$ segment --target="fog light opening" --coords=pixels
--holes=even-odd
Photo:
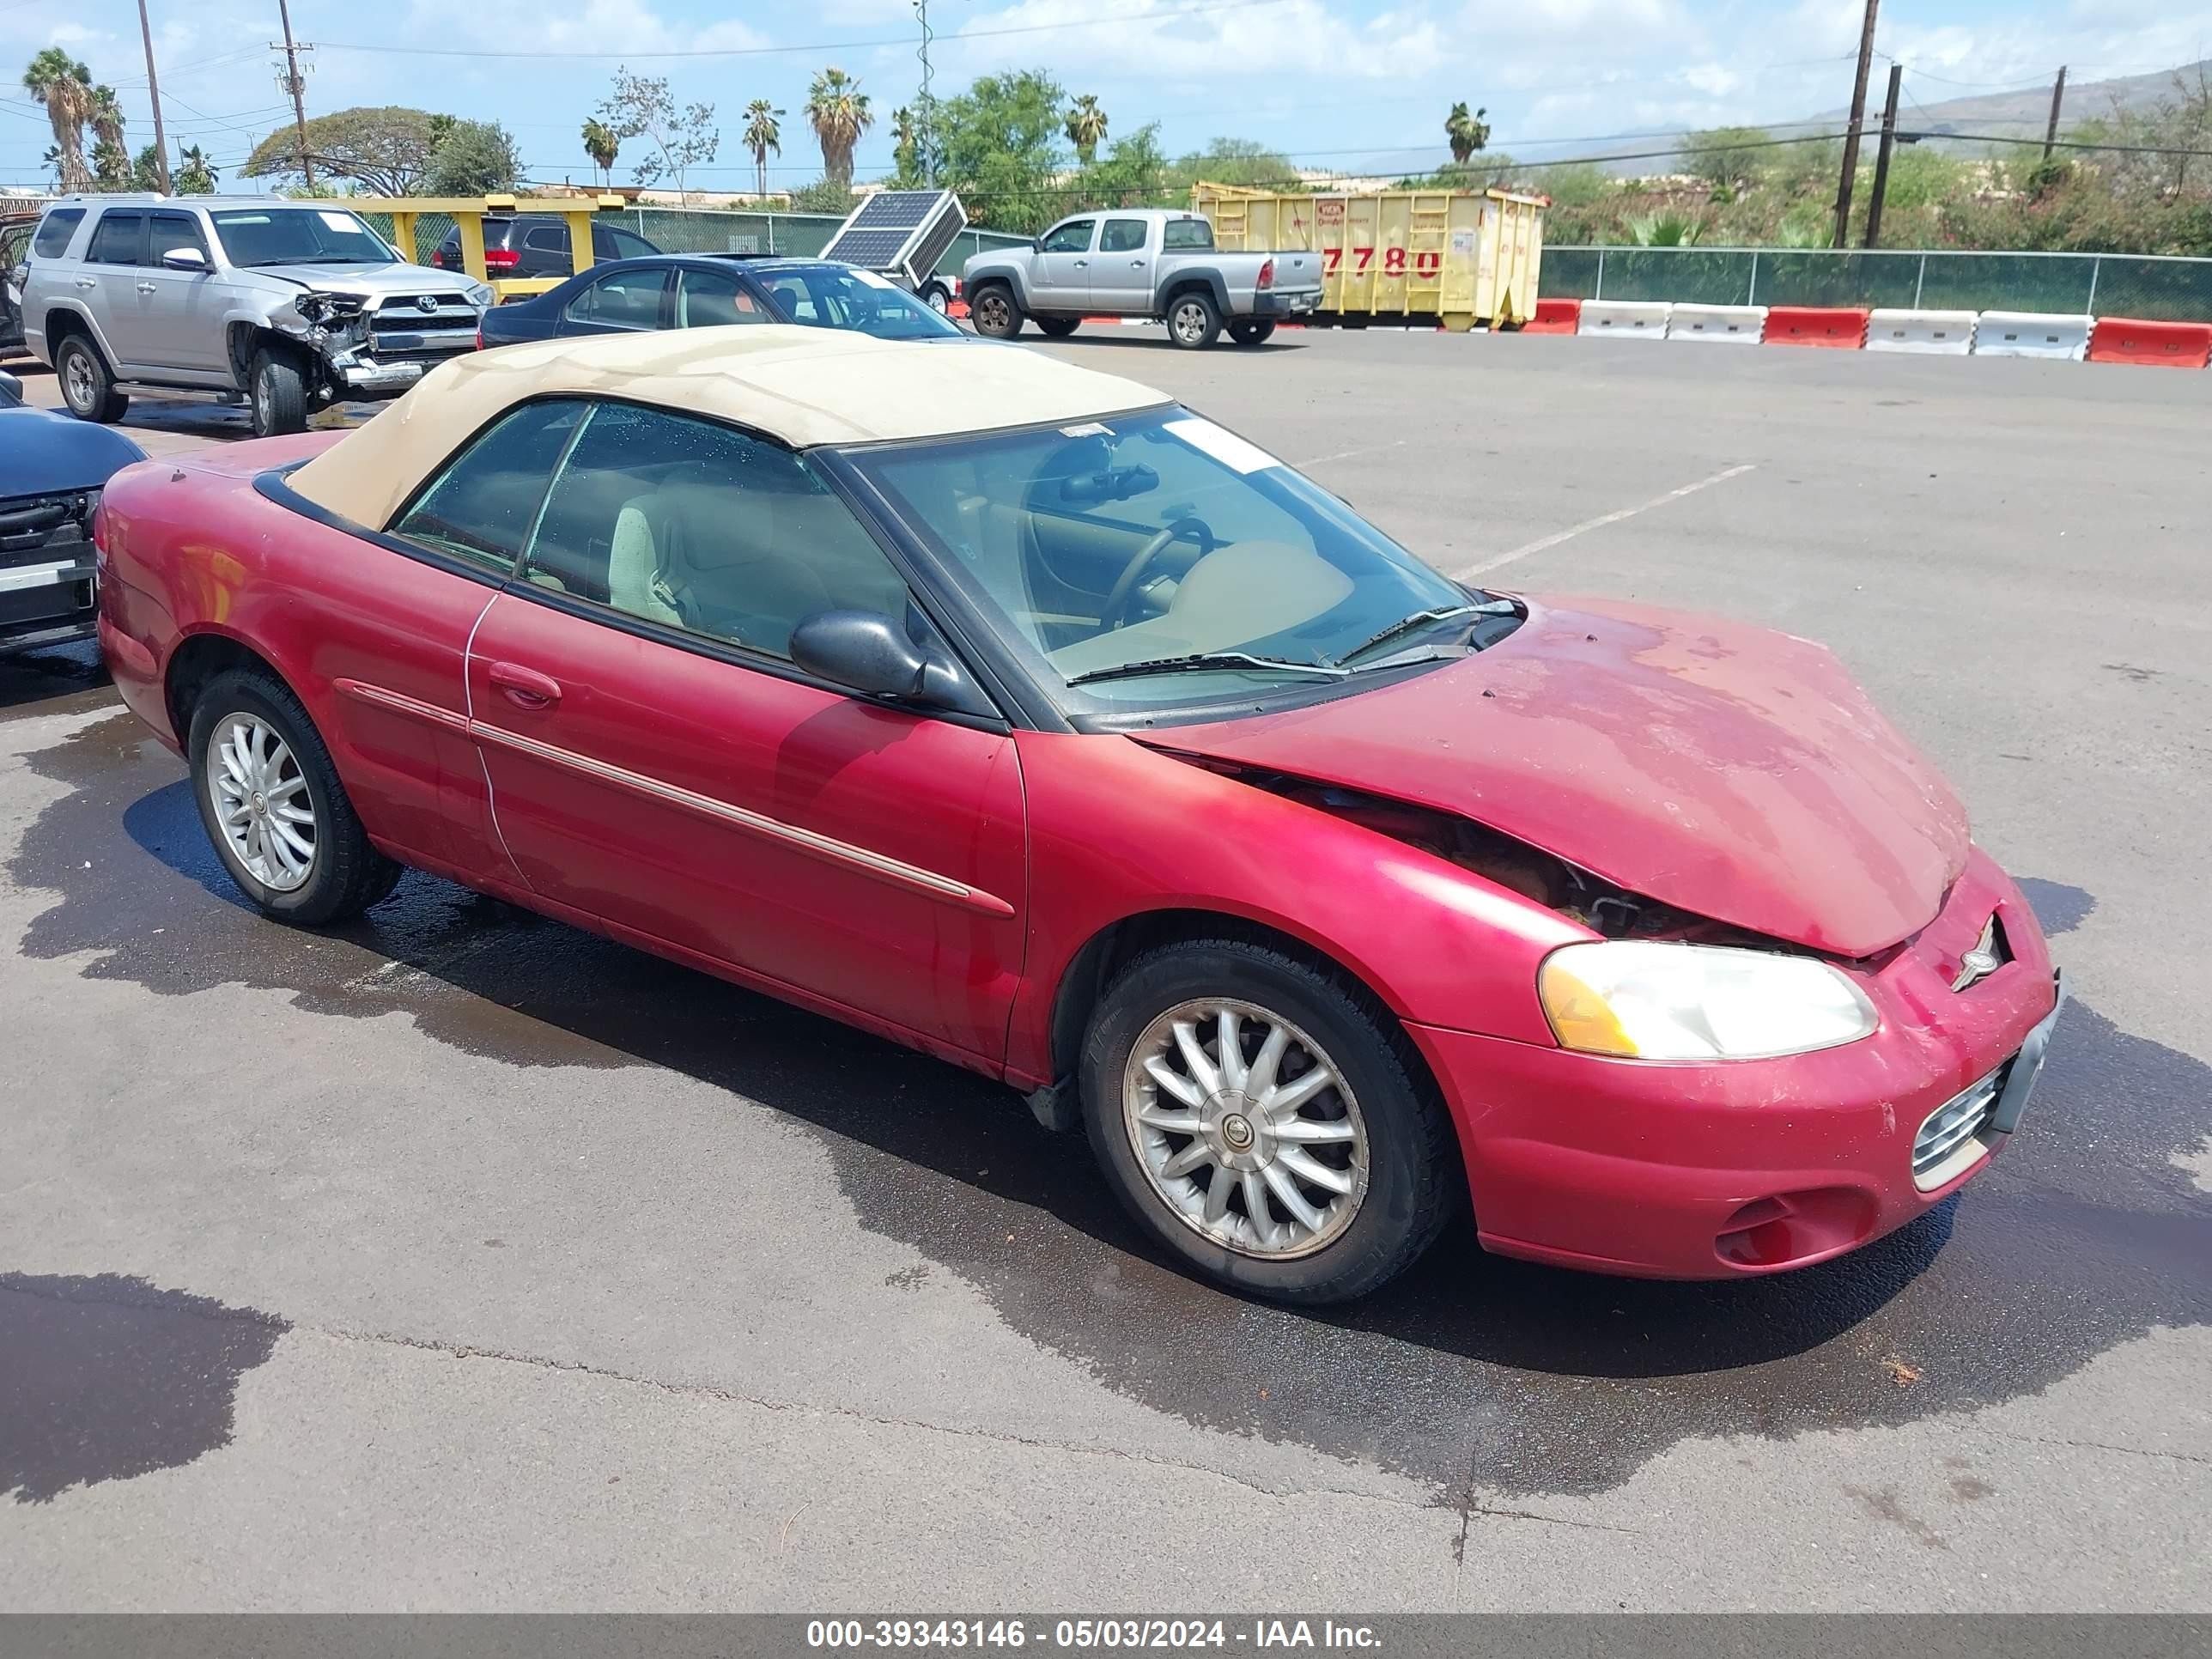
[[[1870,1194],[1853,1188],[1831,1188],[1774,1194],[1747,1202],[1729,1216],[1715,1237],[1716,1255],[1727,1265],[1753,1271],[1771,1271],[1839,1252],[1865,1240],[1874,1227],[1877,1208]]]

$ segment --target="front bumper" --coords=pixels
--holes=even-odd
[[[2016,1125],[2059,1007],[2058,989],[2039,927],[2016,886],[1977,849],[1936,920],[1861,981],[1882,1019],[1874,1036],[1838,1048],[1779,1060],[1683,1064],[1619,1060],[1430,1027],[1409,1027],[1443,1087],[1459,1131],[1482,1243],[1500,1254],[1638,1277],[1710,1279],[1784,1271],[1842,1255],[1916,1218],[1980,1171]],[[1923,1121],[2000,1067],[2010,1066],[1994,1115],[1977,1138],[1982,1154],[1960,1158],[1939,1184],[1922,1191],[1912,1176],[1914,1142]],[[1951,990],[1960,960],[1993,911],[2000,917],[2014,959],[1963,992]]]
[[[0,657],[86,638],[94,631],[97,580],[89,547],[84,547],[82,557],[69,556],[0,566]]]
[[[440,364],[474,350],[473,336],[467,347],[431,355],[380,358],[361,350],[341,353],[326,359],[326,368],[333,384],[346,397],[371,399],[399,396]]]
[[[1288,292],[1267,291],[1255,292],[1252,312],[1255,317],[1275,319],[1310,314],[1319,309],[1322,295],[1319,289],[1308,292]]]

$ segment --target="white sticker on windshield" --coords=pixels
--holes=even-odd
[[[894,289],[896,285],[873,271],[854,267],[849,273],[854,280],[869,286],[882,289]]]
[[[325,210],[319,210],[317,215],[328,228],[342,233],[351,233],[356,228],[350,215],[343,212]]]
[[[1111,429],[1103,422],[1091,422],[1059,428],[1061,435],[1071,439],[1090,436],[1112,436]]]
[[[1192,447],[1243,475],[1285,464],[1242,437],[1206,419],[1196,417],[1187,417],[1167,422],[1163,428]]]

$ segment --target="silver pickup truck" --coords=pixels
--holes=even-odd
[[[1165,321],[1173,343],[1188,349],[1211,346],[1224,329],[1238,344],[1256,345],[1269,337],[1279,321],[1317,310],[1322,294],[1321,256],[1310,252],[1233,252],[1216,249],[1210,222],[1195,213],[1153,210],[1100,210],[1061,221],[1030,246],[985,251],[966,261],[962,285],[975,331],[991,338],[1011,338],[1030,319],[1051,338],[1071,335],[1086,316],[1138,317]]]
[[[273,198],[76,196],[46,208],[15,283],[27,349],[55,368],[66,407],[80,419],[112,422],[124,413],[131,386],[206,391],[248,404],[258,435],[302,430],[311,411],[333,401],[394,398],[446,357],[472,349],[493,290],[465,276],[406,263],[364,222],[337,203]]]

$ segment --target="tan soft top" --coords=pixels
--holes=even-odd
[[[289,475],[289,486],[309,500],[356,524],[377,529],[453,451],[511,404],[550,394],[605,394],[737,422],[796,447],[915,438],[1086,419],[1168,403],[1164,394],[1135,382],[1064,363],[1017,347],[951,341],[890,342],[854,332],[774,325],[750,325],[550,341],[470,354],[437,368],[386,410]]]

